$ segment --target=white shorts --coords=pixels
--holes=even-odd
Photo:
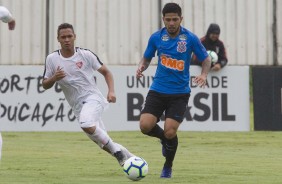
[[[104,107],[103,106],[99,101],[93,100],[86,100],[88,101],[84,103],[78,119],[79,119],[79,123],[81,128],[87,128],[92,127],[94,126],[99,127],[104,130],[105,130],[105,127],[103,122],[101,118],[104,111]]]

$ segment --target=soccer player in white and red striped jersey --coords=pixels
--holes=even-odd
[[[59,26],[57,32],[57,39],[62,48],[48,55],[46,59],[44,77],[42,84],[45,89],[49,89],[56,83],[58,83],[79,122],[82,129],[88,137],[103,149],[108,152],[116,158],[121,166],[122,166],[127,159],[133,155],[125,148],[121,145],[114,142],[109,136],[106,131],[101,117],[103,112],[107,107],[109,103],[116,103],[116,97],[114,89],[114,80],[111,72],[100,60],[94,53],[87,49],[78,48],[74,46],[76,36],[72,24],[64,23]],[[108,89],[107,100],[96,86],[94,75],[95,70],[104,76]]]
[[[5,23],[8,23],[8,26],[9,30],[14,30],[15,26],[15,20],[10,12],[6,7],[2,6],[0,6],[0,20]],[[2,136],[0,132],[0,159],[1,161],[2,147]]]

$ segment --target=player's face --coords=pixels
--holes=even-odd
[[[61,29],[59,32],[59,34],[57,38],[59,43],[61,44],[62,49],[67,49],[65,50],[73,49],[74,47],[74,43],[76,36],[73,31],[72,29],[68,28],[64,29]]]
[[[166,13],[164,17],[163,16],[163,21],[167,30],[170,35],[170,36],[174,36],[178,35],[180,29],[180,25],[182,21],[182,18],[184,17],[180,17],[177,13]]]

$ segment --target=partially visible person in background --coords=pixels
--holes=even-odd
[[[8,23],[8,26],[9,30],[14,30],[15,26],[15,20],[12,16],[10,12],[6,7],[2,6],[0,6],[0,20],[5,23]],[[2,140],[1,131],[0,134],[0,159],[1,161],[2,145],[3,141]]]
[[[224,44],[219,38],[220,34],[220,28],[218,24],[214,23],[210,24],[206,34],[202,39],[201,37],[201,42],[206,49],[208,52],[208,50],[216,52],[217,56],[218,54],[218,58],[217,62],[213,63],[211,63],[211,70],[215,71],[219,71],[221,69],[226,65],[228,61]],[[195,55],[193,55],[193,57],[191,61],[191,65],[202,65],[202,62],[199,61]]]

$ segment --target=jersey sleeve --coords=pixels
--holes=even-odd
[[[149,40],[148,43],[147,47],[144,53],[144,58],[149,59],[153,58],[155,55],[156,50],[157,48],[155,43],[156,37],[153,35],[152,35]]]
[[[43,76],[44,80],[46,78],[49,78],[53,76],[55,72],[52,66],[52,61],[50,56],[51,55],[47,56],[45,63],[45,68]]]
[[[90,64],[93,69],[94,70],[96,71],[97,70],[101,67],[102,67],[103,64],[100,60],[98,56],[89,50],[88,55],[88,59],[89,57]]]
[[[0,6],[0,21],[1,19],[4,23],[8,23],[12,21],[13,19],[11,14],[7,8],[2,6]]]
[[[192,38],[193,40],[193,52],[196,56],[199,61],[201,62],[205,60],[208,56],[207,52],[205,48],[202,44],[199,38],[195,35],[194,34]]]

